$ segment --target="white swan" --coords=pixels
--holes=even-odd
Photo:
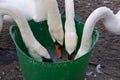
[[[20,30],[23,40],[25,44],[28,49],[30,55],[34,58],[39,61],[50,61],[51,62],[52,61],[50,56],[45,48],[40,45],[39,43],[34,37],[30,29],[29,24],[28,24],[26,19],[23,15],[22,13],[21,15],[21,12],[12,6],[8,4],[4,5],[5,4],[0,4],[0,29],[2,29],[2,27],[3,19],[2,19],[4,15],[9,15],[14,19],[18,26]]]
[[[77,37],[78,39],[76,32],[75,24],[74,19],[75,15],[74,10],[74,1],[72,0],[65,0],[65,9],[66,13],[65,11],[66,15],[65,29],[65,44],[67,55],[67,59],[70,60],[73,58],[72,56],[76,47],[77,43]]]
[[[108,31],[113,33],[116,34],[120,34],[120,10],[115,16],[114,14],[109,8],[105,7],[101,7],[97,9],[90,14],[90,15],[87,19],[85,23],[84,30],[83,29],[83,34],[82,38],[81,45],[77,54],[75,57],[75,59],[76,59],[82,56],[87,53],[90,48],[92,41],[92,33],[95,25],[97,21],[102,20],[103,23],[105,27]]]
[[[57,2],[56,0],[1,0],[0,3],[4,4],[8,3],[7,4],[11,5],[19,10],[26,18],[28,20],[32,19],[36,21],[36,22],[40,22],[46,20],[48,20],[49,31],[53,40],[56,43],[55,47],[56,45],[56,49],[58,57],[61,57],[62,55],[60,47],[61,46],[63,45],[64,33],[62,27],[61,15],[60,15]],[[12,20],[9,16],[5,16],[4,20],[8,22],[12,22]]]
[[[47,13],[46,12],[44,0],[0,0],[0,4],[3,3],[1,4],[6,4],[6,3],[10,5],[11,5],[16,8],[25,16],[27,20],[33,19],[37,22],[43,21],[46,20],[47,16],[46,15]],[[6,16],[5,14],[4,19],[4,20],[10,22],[14,20],[9,16]]]
[[[47,14],[47,18],[49,27],[49,31],[52,38],[56,45],[55,44],[56,50],[56,51],[58,58],[61,58],[62,56],[61,47],[63,44],[64,35],[62,23],[61,19],[61,15],[59,13],[58,5],[56,0],[45,0],[46,5],[44,6],[46,6]]]

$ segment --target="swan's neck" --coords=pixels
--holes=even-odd
[[[45,0],[45,4],[47,12],[47,16],[48,24],[51,24],[49,25],[50,27],[51,28],[55,28],[58,24],[62,24],[61,20],[61,16],[59,11],[57,1],[55,0]],[[61,25],[60,25],[61,27],[63,26]],[[55,24],[52,24],[53,23]],[[54,25],[55,25],[55,26],[54,27]]]
[[[72,0],[65,0],[65,9],[66,17],[65,28],[65,32],[72,32],[76,31],[75,28],[75,24],[74,19],[75,15],[74,10],[74,1]]]
[[[33,40],[37,41],[34,39],[34,37],[29,27],[29,23],[28,25],[26,18],[15,8],[10,5],[6,4],[8,5],[0,5],[0,15],[1,19],[0,17],[1,21],[0,19],[1,22],[0,23],[2,23],[2,16],[7,15],[9,15],[14,19],[17,24],[19,28],[24,42],[25,42],[27,47],[32,43],[35,41]],[[2,27],[1,25],[0,27]]]
[[[82,39],[81,46],[78,52],[79,54],[84,55],[87,51],[88,53],[88,51],[90,48],[92,41],[92,33],[95,25],[97,21],[102,20],[107,30],[111,32],[116,33],[117,29],[119,30],[120,33],[120,29],[118,29],[119,27],[119,26],[118,22],[119,24],[118,20],[119,21],[116,17],[111,10],[105,7],[100,7],[102,8],[99,8],[92,12],[91,14],[86,21],[84,28],[83,33]],[[80,53],[82,50],[83,53],[82,54]]]
[[[59,44],[63,45],[63,41],[64,35],[62,24],[61,17],[61,15],[59,11],[58,5],[56,0],[45,0],[45,2],[47,13],[47,22],[49,26],[49,31],[52,38],[55,43],[56,40]]]
[[[65,7],[66,19],[74,19],[74,13],[75,15],[74,10],[74,1],[72,0],[65,0]]]
[[[119,34],[120,32],[119,28],[120,28],[119,20],[117,19],[120,19],[116,17],[110,9],[105,7],[102,7],[97,9],[92,13],[91,14],[88,18],[85,24],[85,27],[84,32],[85,30],[89,32],[86,32],[89,33],[92,31],[93,31],[95,25],[97,21],[102,20],[103,23],[106,29],[111,32],[117,34]]]

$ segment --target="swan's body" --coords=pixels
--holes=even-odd
[[[6,3],[10,5],[11,5],[19,10],[26,18],[26,19],[31,20],[29,19],[33,19],[37,22],[43,21],[47,19],[46,13],[47,14],[45,6],[44,0],[2,0],[1,2],[0,0],[0,4],[3,3],[1,4],[6,4]],[[5,17],[4,20],[10,22],[14,20],[9,16],[3,16]]]
[[[52,38],[55,43],[57,42],[59,45],[63,45],[64,33],[62,27],[61,15],[60,15],[57,2],[56,0],[1,0],[0,3],[0,4],[4,4],[4,5],[8,4],[11,5],[17,9],[25,16],[27,20],[33,19],[34,21],[39,22],[46,20],[48,21],[49,31]],[[8,22],[10,22],[14,20],[8,16],[5,16],[4,20]],[[57,50],[59,53],[61,57],[61,50]]]
[[[64,35],[62,27],[61,15],[60,15],[58,7],[57,2],[56,0],[2,0],[4,1],[0,1],[0,3],[4,4],[8,3],[7,4],[11,5],[19,10],[28,20],[33,19],[37,22],[42,22],[40,21],[48,20],[49,30],[52,37],[53,41],[58,41],[58,44],[59,42],[62,46],[63,42],[63,36],[64,38],[63,33]],[[7,21],[12,21],[12,18],[9,18],[7,15],[4,20],[6,21],[9,20]],[[59,35],[58,33],[59,31]]]
[[[76,59],[82,56],[88,52],[92,43],[92,33],[95,25],[97,21],[102,20],[103,23],[105,27],[108,31],[113,33],[116,34],[120,34],[120,10],[115,16],[114,14],[109,8],[105,7],[101,7],[97,9],[91,13],[89,17],[88,16],[86,23],[85,21],[85,26],[84,27],[82,39],[80,48],[76,56],[75,55],[75,59]]]
[[[39,61],[43,61],[42,58],[45,58],[49,60],[50,59],[51,59],[50,55],[49,55],[47,50],[43,47],[39,43],[34,37],[30,29],[29,24],[28,24],[26,19],[23,15],[22,13],[21,15],[21,12],[12,6],[8,4],[4,5],[5,4],[0,4],[0,28],[2,28],[3,19],[2,19],[4,15],[8,15],[12,17],[14,19],[17,24],[20,30],[23,40],[25,44],[28,49],[30,55],[34,58]]]
[[[76,47],[77,43],[77,37],[75,25],[74,19],[75,15],[74,10],[74,1],[72,0],[65,0],[65,6],[66,16],[65,29],[65,44],[66,50],[68,54],[68,59],[71,59],[71,57],[70,57],[74,51]]]

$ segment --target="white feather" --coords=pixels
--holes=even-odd
[[[74,18],[75,13],[74,12],[74,4],[73,0],[65,0],[65,6],[66,16],[65,29],[65,45],[67,52],[71,55],[74,51],[76,47],[77,43],[77,37],[75,25]]]
[[[15,21],[17,24],[19,28],[24,42],[26,46],[27,47],[29,52],[32,57],[39,61],[42,61],[42,58],[40,57],[44,57],[50,59],[50,55],[49,55],[47,50],[43,47],[42,47],[41,43],[40,45],[39,43],[35,38],[32,33],[30,29],[29,24],[28,24],[26,19],[22,13],[21,15],[21,12],[12,6],[8,4],[4,5],[1,4],[0,7],[0,20],[1,22],[0,23],[2,24],[3,21],[2,20],[2,16],[7,15],[11,16]],[[1,27],[3,26],[0,26],[0,28]]]
[[[55,0],[2,0],[1,2],[0,0],[0,4],[5,4],[3,5],[7,4],[11,5],[20,11],[26,18],[28,20],[34,19],[34,21],[39,22],[46,20],[48,20],[49,31],[54,42],[56,41],[62,45],[63,44],[64,34],[62,26],[61,16],[59,11],[57,1]],[[11,22],[14,20],[9,16],[7,14],[4,18],[4,21]]]
[[[37,22],[44,21],[44,20],[48,20],[49,30],[49,31],[54,42],[56,41],[62,45],[63,44],[64,34],[62,27],[61,15],[60,15],[58,7],[57,2],[56,0],[1,0],[0,3],[0,5],[6,5],[6,8],[5,6],[1,6],[1,15],[2,15],[6,15],[4,17],[4,21],[11,22],[15,20],[19,21],[18,23],[17,21],[18,26],[21,26],[19,27],[24,41],[26,45],[29,50],[29,52],[31,55],[32,56],[38,60],[40,61],[42,61],[38,59],[42,59],[40,57],[40,55],[46,57],[46,58],[50,58],[50,57],[46,49],[41,45],[36,40],[32,34],[29,28],[28,24],[25,19],[21,16],[21,17],[22,18],[16,16],[18,15],[16,14],[20,15],[24,15],[27,20],[33,19]],[[1,26],[0,29],[1,31],[2,27],[2,16],[0,18],[1,21],[0,26]],[[3,12],[7,11],[8,9],[8,14],[4,13],[2,13],[3,10]],[[14,12],[15,10],[17,10],[15,11],[19,11],[15,13]],[[13,17],[17,17],[17,18],[16,19]],[[8,4],[9,6],[7,6]],[[10,8],[8,7],[10,6]],[[12,5],[12,9],[11,7]],[[14,7],[15,9],[14,11]],[[20,18],[20,20],[18,19]],[[24,26],[23,24],[24,22]],[[32,42],[32,46],[31,44]]]
[[[106,29],[110,32],[116,34],[120,34],[120,14],[119,16],[120,12],[119,11],[116,15],[112,12],[113,11],[106,7],[101,7],[93,11],[87,19],[84,26],[83,34],[82,38],[81,45],[77,54],[75,57],[75,59],[76,59],[86,54],[89,50],[91,46],[92,42],[92,33],[95,25],[97,21],[102,20],[103,23]]]

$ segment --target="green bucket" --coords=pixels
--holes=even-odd
[[[91,47],[88,53],[76,60],[73,60],[69,62],[50,63],[44,62],[39,62],[30,57],[26,48],[21,37],[20,31],[19,30],[17,26],[11,26],[9,29],[10,34],[16,46],[17,51],[20,65],[24,79],[25,80],[84,80],[85,76],[86,70],[91,53],[91,52],[95,45],[98,40],[99,36],[99,35],[98,31],[94,30],[93,33],[93,37],[92,35],[93,42]],[[46,21],[45,21],[41,23],[37,23],[32,20],[28,22],[34,35],[37,40],[46,48],[50,50],[54,50],[55,52],[55,46],[51,38],[48,30],[48,26]],[[78,50],[80,46],[81,38],[84,24],[80,22],[75,20],[77,33],[78,37],[78,43],[77,48],[75,52],[77,53]],[[62,18],[63,26],[65,22],[65,18]],[[65,52],[65,47],[62,49],[64,49],[63,52]],[[32,46],[32,43],[31,44]]]

